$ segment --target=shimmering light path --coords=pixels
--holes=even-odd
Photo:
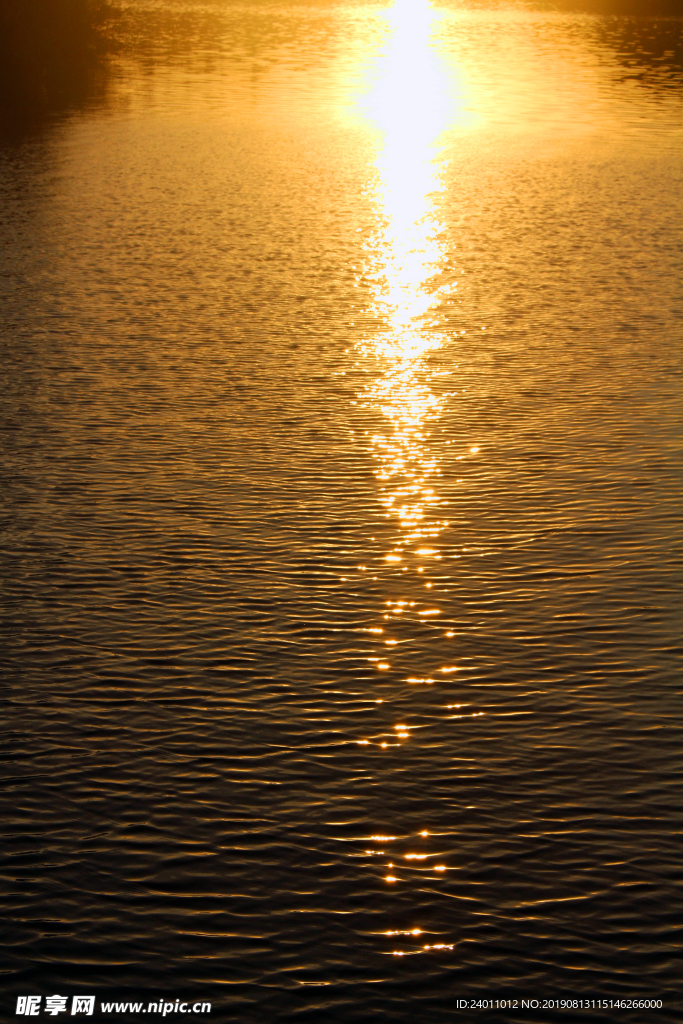
[[[380,577],[391,595],[378,602],[378,624],[367,631],[376,637],[376,653],[368,659],[378,672],[387,673],[386,714],[398,703],[405,685],[430,685],[457,672],[457,665],[437,664],[444,639],[455,636],[442,622],[437,570],[442,558],[438,537],[450,523],[442,516],[447,502],[439,492],[443,438],[430,442],[450,393],[432,385],[448,372],[435,356],[444,344],[444,332],[436,330],[445,298],[457,290],[456,268],[450,266],[436,203],[443,186],[444,161],[441,146],[443,133],[458,119],[448,96],[448,83],[433,39],[439,16],[428,0],[398,0],[387,14],[392,34],[379,60],[382,75],[363,105],[379,136],[371,188],[378,225],[363,245],[364,258],[359,279],[369,282],[372,317],[377,327],[356,342],[358,364],[368,378],[358,396],[361,406],[385,425],[379,432],[367,433],[376,465],[379,501],[394,533],[384,557],[385,568]],[[385,884],[417,886],[411,915],[419,917],[420,887],[429,879],[432,892],[449,867],[437,862],[443,855],[428,846],[429,852],[399,852],[400,863],[391,859],[392,848],[367,850],[368,856],[379,856],[386,864]],[[421,750],[420,731],[403,721],[371,738],[358,740],[359,746],[396,754],[407,742]],[[420,927],[386,931],[386,936],[409,936],[413,946],[390,951],[397,956],[454,950],[453,943],[422,942]],[[437,624],[436,644],[425,646],[424,626]],[[463,706],[436,704],[431,713],[452,720],[450,709]],[[414,837],[424,848],[429,842],[429,831],[423,830]],[[412,840],[407,832],[399,845],[408,851]],[[385,837],[385,847],[398,837]],[[473,445],[470,456],[480,450]]]
[[[382,62],[383,74],[367,105],[379,129],[381,143],[377,163],[376,200],[381,226],[365,245],[365,274],[372,283],[373,311],[382,327],[357,345],[361,356],[373,355],[380,372],[363,393],[364,400],[379,409],[387,424],[386,432],[372,437],[382,504],[401,527],[396,546],[385,558],[396,563],[421,539],[434,540],[443,524],[434,518],[432,506],[440,504],[434,485],[440,473],[438,456],[429,443],[429,431],[438,419],[441,402],[429,385],[432,373],[425,356],[440,347],[439,337],[430,330],[430,317],[444,296],[434,283],[445,259],[434,207],[435,194],[442,186],[438,163],[438,139],[447,123],[446,88],[431,45],[432,28],[436,15],[428,2],[399,0],[390,13],[393,35]],[[437,555],[436,549],[421,548],[420,555]]]

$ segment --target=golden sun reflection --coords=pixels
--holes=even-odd
[[[442,185],[435,161],[437,140],[447,124],[446,82],[430,44],[436,14],[427,0],[397,0],[387,16],[394,30],[384,56],[382,77],[364,105],[379,131],[382,142],[376,160],[377,178],[376,199],[380,214],[380,228],[365,245],[367,278],[371,281],[375,315],[385,327],[361,346],[364,354],[378,359],[381,371],[366,391],[365,398],[380,409],[389,429],[372,437],[383,504],[389,517],[399,520],[404,542],[437,536],[443,523],[426,522],[428,509],[440,501],[431,483],[439,471],[438,460],[428,445],[427,423],[438,416],[440,401],[430,388],[431,373],[427,361],[428,353],[441,345],[430,318],[444,289],[436,290],[435,274],[443,269],[444,259],[433,201]],[[401,562],[401,548],[386,555],[387,562]]]
[[[382,610],[388,636],[379,625],[363,630],[377,635],[368,661],[377,671],[386,671],[388,685],[410,656],[411,631],[419,630],[421,638],[438,628],[438,591],[426,598],[421,589],[433,587],[425,578],[442,557],[435,540],[448,523],[439,518],[440,445],[430,438],[446,396],[434,383],[442,372],[435,359],[443,340],[438,317],[444,294],[457,287],[442,239],[446,236],[437,214],[443,166],[440,162],[440,137],[454,120],[448,101],[449,85],[433,45],[438,16],[427,0],[397,0],[385,15],[393,29],[382,59],[380,80],[363,105],[378,134],[373,187],[378,229],[363,242],[362,278],[371,288],[371,319],[378,327],[355,344],[360,364],[367,372],[361,405],[372,408],[377,425],[371,438],[381,505],[398,530],[382,555],[386,574],[420,589],[420,595],[407,593],[402,599],[386,600]],[[419,733],[402,716],[392,732],[359,741],[370,756],[373,748],[388,757],[415,744]],[[424,871],[444,877],[448,866],[430,862],[438,854],[406,852],[404,866],[412,874]],[[401,891],[411,879],[392,862],[385,864],[384,882]],[[404,682],[433,686],[438,678],[421,667]],[[455,671],[455,665],[442,668],[439,683]],[[424,945],[424,950],[453,947]]]

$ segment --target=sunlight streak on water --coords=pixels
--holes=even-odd
[[[432,43],[438,16],[427,0],[398,0],[387,16],[393,31],[382,59],[382,76],[364,104],[368,116],[376,127],[380,140],[374,164],[374,193],[378,227],[364,244],[363,275],[370,288],[370,309],[375,331],[364,336],[356,346],[359,360],[370,371],[360,397],[362,404],[374,411],[381,426],[370,437],[381,506],[397,530],[384,557],[385,569],[405,587],[433,587],[422,574],[442,557],[435,540],[448,523],[439,518],[440,497],[435,484],[441,474],[440,449],[429,440],[446,398],[431,386],[437,372],[432,359],[443,343],[436,312],[453,283],[443,284],[447,256],[437,210],[438,194],[443,190],[441,139],[452,118],[447,99],[447,81]],[[390,636],[382,641],[400,661],[400,644],[411,644],[427,621],[442,614],[439,606],[418,607],[407,599],[385,602],[384,620],[396,619],[406,611],[415,619],[412,636],[399,640]],[[393,738],[386,732],[375,741],[388,756],[399,746],[414,746],[413,726],[404,721],[395,724]],[[394,863],[389,861],[383,881],[392,888],[401,888],[408,880],[393,873]],[[434,684],[415,669],[409,669],[402,682]],[[368,659],[379,671],[391,674],[393,663],[376,657]],[[438,854],[406,853],[407,861],[421,861]],[[446,865],[425,868],[442,879]],[[374,745],[362,740],[363,757]],[[455,668],[443,667],[441,673],[455,672]]]
[[[399,0],[387,15],[394,30],[384,56],[382,77],[367,100],[366,109],[381,134],[381,147],[376,160],[377,177],[376,196],[381,228],[366,244],[366,273],[371,282],[375,314],[385,326],[371,339],[361,342],[362,353],[375,356],[381,370],[363,397],[381,411],[388,429],[372,438],[382,503],[388,516],[399,520],[405,543],[424,536],[435,537],[443,524],[426,524],[427,509],[439,501],[431,482],[438,473],[438,460],[428,443],[427,424],[439,415],[440,402],[430,387],[427,354],[441,346],[429,319],[439,298],[432,282],[445,257],[440,239],[433,199],[442,187],[438,163],[438,139],[448,123],[446,84],[430,42],[437,15],[426,0]],[[400,562],[399,553],[387,554],[387,561]]]

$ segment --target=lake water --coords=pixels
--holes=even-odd
[[[93,88],[0,145],[3,695],[10,733],[3,773],[4,1004],[13,1020],[17,995],[95,994],[99,1000],[207,999],[213,1021],[326,1023],[678,1021],[681,972],[681,487],[683,66],[681,18],[637,18],[491,2],[310,3],[134,0],[115,28],[119,45]],[[609,1007],[543,1008],[542,999],[613,1000]],[[614,999],[663,998],[663,1009],[615,1009]],[[458,1008],[472,998],[500,1000],[490,1009]],[[131,1011],[105,1019],[147,1020]]]

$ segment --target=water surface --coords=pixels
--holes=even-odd
[[[96,80],[12,127],[0,149],[2,338],[3,694],[11,736],[4,765],[5,1003],[12,1017],[17,994],[94,992],[101,999],[208,998],[218,1020],[252,1021],[673,1020],[680,982],[681,280],[681,21],[491,3],[254,3],[134,2],[111,30],[119,40]],[[662,1011],[455,1011],[456,998],[664,998]]]

